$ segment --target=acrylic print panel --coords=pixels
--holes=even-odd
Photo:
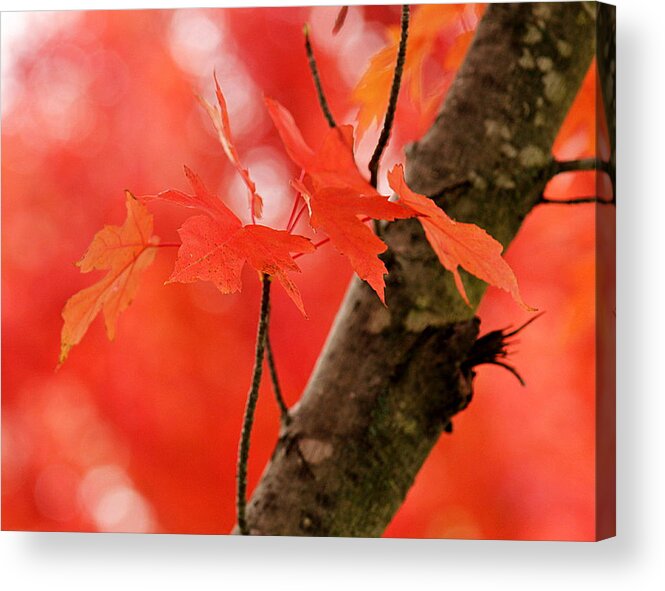
[[[614,10],[598,3],[567,3],[320,7],[15,13],[2,15],[2,523],[5,530],[194,533],[439,538],[595,540],[614,535],[614,36]]]

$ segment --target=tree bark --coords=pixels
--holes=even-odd
[[[451,429],[451,418],[471,401],[473,373],[469,360],[480,326],[473,313],[484,292],[484,283],[464,275],[472,309],[459,298],[450,273],[444,272],[415,220],[391,223],[382,231],[388,250],[387,307],[360,280],[353,280],[302,399],[291,412],[292,421],[282,430],[274,453],[247,508],[252,535],[380,536],[403,501],[417,473],[444,429]],[[596,3],[493,4],[488,7],[469,52],[431,130],[407,150],[407,179],[413,189],[434,198],[455,220],[477,223],[507,247],[541,194],[551,173],[551,145],[588,69],[595,50]]]

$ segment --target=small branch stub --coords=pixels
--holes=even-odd
[[[499,366],[505,369],[515,376],[522,386],[526,385],[522,377],[514,367],[504,361],[510,355],[509,347],[515,342],[510,339],[522,331],[533,322],[542,316],[545,312],[541,312],[531,318],[519,327],[508,332],[508,328],[491,331],[477,339],[469,352],[467,359],[463,362],[462,367],[463,372],[470,373],[475,366],[486,364]]]

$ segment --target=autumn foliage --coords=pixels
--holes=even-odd
[[[300,176],[291,182],[296,191],[294,209],[300,197],[306,202],[312,230],[324,230],[333,246],[347,258],[360,278],[367,281],[384,304],[386,266],[377,256],[388,248],[365,224],[369,219],[392,221],[417,216],[442,265],[453,273],[460,295],[470,305],[458,270],[460,266],[492,285],[508,291],[525,309],[514,274],[501,255],[503,247],[483,230],[472,224],[456,223],[427,196],[416,194],[407,187],[402,165],[397,165],[389,175],[389,184],[399,197],[398,204],[377,192],[360,173],[354,157],[354,134],[352,125],[335,126],[325,132],[318,149],[314,150],[306,143],[290,112],[274,100],[266,98],[266,105],[289,156],[301,170]],[[209,191],[197,174],[185,166],[185,172],[194,192],[193,196],[174,189],[141,197],[144,202],[159,199],[201,210],[205,214],[189,217],[178,231],[182,241],[170,282],[210,281],[224,294],[241,291],[241,270],[247,261],[259,274],[277,279],[301,312],[306,313],[300,293],[288,273],[301,271],[291,254],[314,253],[315,246],[303,236],[257,224],[255,220],[262,216],[263,202],[247,169],[243,167],[233,142],[229,115],[224,95],[215,76],[216,107],[200,99],[213,123],[226,156],[240,175],[248,190],[248,201],[252,223],[245,226],[220,198]],[[97,235],[80,265],[83,273],[95,268],[109,268],[112,272],[98,284],[71,297],[65,306],[60,362],[64,361],[71,347],[79,342],[94,316],[104,307],[109,338],[113,338],[118,313],[127,307],[135,293],[140,271],[154,259],[154,252],[141,256],[155,245],[149,241],[152,219],[143,208],[128,201],[128,216],[123,228],[108,227]]]
[[[21,529],[227,532],[234,521],[233,485],[237,438],[251,365],[261,273],[272,276],[286,291],[273,297],[272,338],[288,403],[295,404],[312,368],[353,270],[383,298],[386,269],[379,256],[387,246],[371,229],[371,220],[418,219],[440,261],[466,297],[458,267],[505,291],[490,289],[478,312],[486,329],[524,321],[516,276],[527,302],[549,312],[529,329],[514,360],[530,387],[526,394],[498,369],[480,370],[475,391],[479,403],[459,418],[455,435],[437,446],[386,535],[520,538],[593,536],[593,384],[585,370],[594,356],[592,211],[537,210],[529,219],[505,259],[498,243],[480,228],[452,220],[429,199],[410,190],[402,176],[403,146],[429,126],[470,41],[483,7],[459,5],[415,9],[402,95],[378,187],[369,185],[364,169],[385,109],[396,45],[397,7],[351,7],[332,35],[338,12],[335,8],[103,12],[53,16],[38,44],[17,51],[13,79],[17,99],[2,107],[3,282],[3,527]],[[596,110],[595,77],[590,73],[554,147],[560,158],[592,157],[598,148],[591,121]],[[253,487],[272,449],[280,420],[266,384],[259,404],[249,477]],[[319,111],[302,46],[302,23],[308,22],[331,106],[342,123],[329,129]],[[547,190],[561,196],[586,194],[595,184],[591,175],[581,173],[557,179]],[[60,362],[81,342],[58,372],[53,372],[60,346]],[[343,52],[363,57],[355,71]],[[58,104],[34,89],[49,87]],[[103,313],[107,335],[92,319]],[[546,360],[566,360],[561,372]],[[566,438],[546,437],[564,427]]]

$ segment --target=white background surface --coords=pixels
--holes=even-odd
[[[595,589],[665,589],[665,457],[665,385],[665,339],[663,275],[665,271],[665,181],[663,60],[665,56],[665,4],[656,0],[617,0],[618,16],[619,253],[618,266],[618,538],[596,544],[468,541],[298,539],[294,538],[241,539],[236,537],[0,533],[0,590],[65,589],[201,589],[206,588],[275,589],[489,589],[542,590]],[[10,1],[0,3],[3,10],[205,6],[238,5],[243,3],[181,0],[103,1],[97,3],[62,0],[58,2]],[[250,4],[270,5],[311,4],[316,2],[268,2],[264,0]]]

